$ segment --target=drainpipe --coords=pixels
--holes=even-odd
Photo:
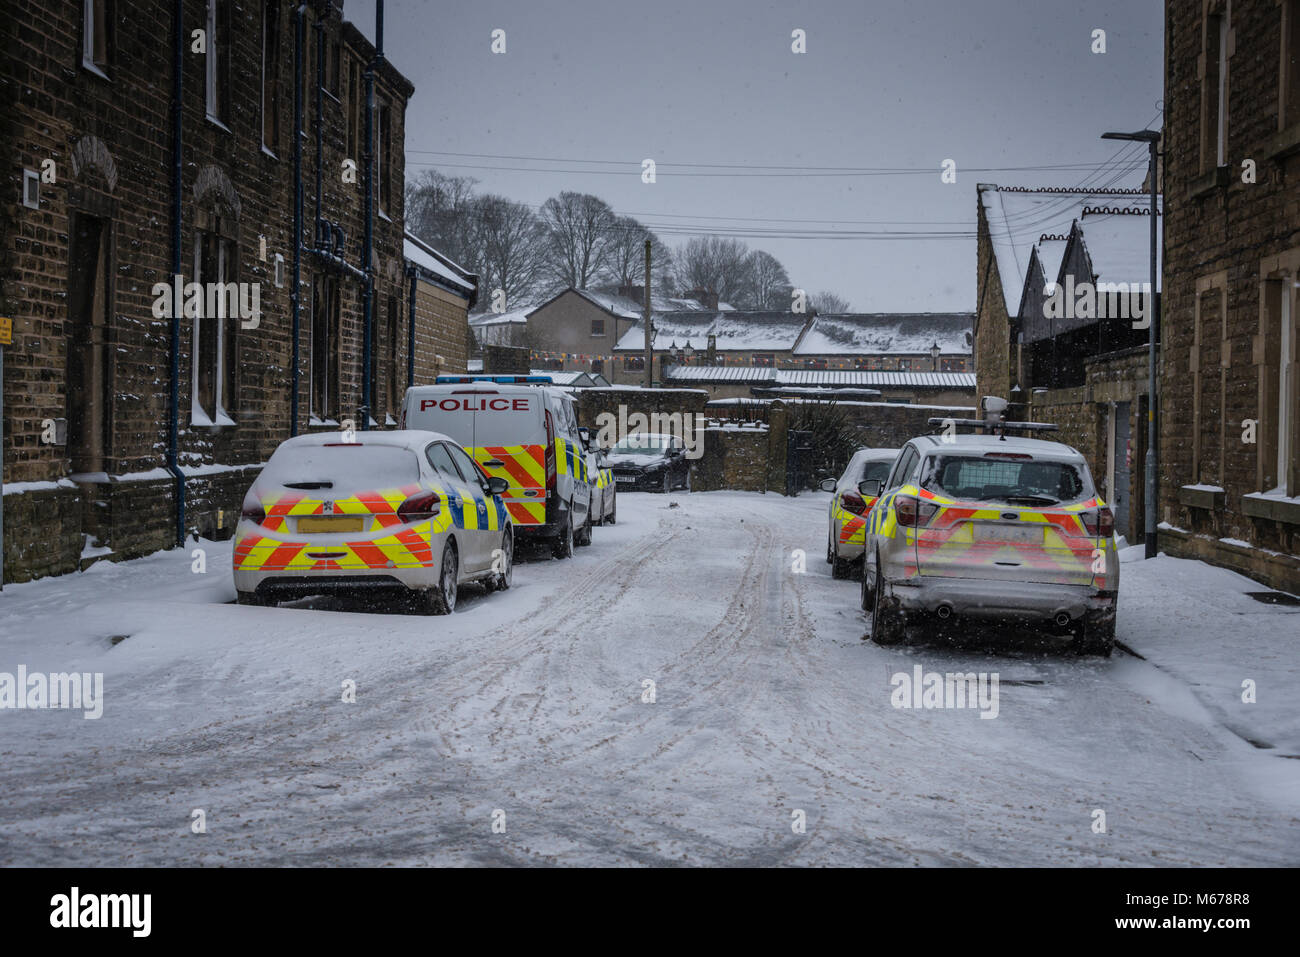
[[[407,360],[407,382],[408,388],[414,386],[415,366],[414,356],[416,340],[417,272],[412,268],[408,268],[407,272],[410,284],[409,289],[408,353]]]
[[[327,5],[317,3],[317,17],[314,27],[317,38],[317,73],[315,97],[316,117],[316,159],[315,182],[315,209],[316,235],[319,236],[321,218],[323,161],[323,101],[322,97],[324,78],[323,62],[324,58],[324,21]]]
[[[291,304],[292,308],[291,417],[290,436],[298,435],[299,422],[300,362],[301,254],[302,250],[303,214],[302,152],[301,143],[303,112],[302,67],[305,4],[299,4],[295,9],[294,86],[294,149],[293,153],[294,171],[294,211],[293,222],[294,236]],[[319,159],[318,155],[318,180],[319,184]]]
[[[183,23],[183,0],[173,0],[173,85],[171,109],[172,115],[172,188],[171,257],[173,300],[169,348],[170,370],[166,467],[175,480],[176,544],[184,547],[186,537],[185,478],[178,465],[178,431],[180,325],[183,308],[181,284],[175,280],[181,273],[182,242],[182,87],[185,38]]]
[[[362,266],[367,276],[363,288],[363,318],[362,399],[360,413],[360,428],[368,431],[372,403],[371,358],[373,343],[373,307],[374,285],[373,261],[374,179],[374,139],[375,71],[383,63],[383,0],[376,1],[375,53],[365,72],[366,107],[365,128],[365,188]]]

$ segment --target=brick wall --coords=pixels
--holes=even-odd
[[[1269,396],[1267,386],[1276,380],[1281,333],[1275,314],[1265,330],[1269,311],[1262,280],[1275,280],[1273,289],[1293,295],[1300,265],[1300,113],[1280,114],[1279,75],[1285,4],[1231,4],[1231,50],[1227,62],[1228,109],[1227,166],[1219,173],[1202,162],[1201,139],[1203,13],[1227,14],[1225,3],[1202,4],[1201,0],[1169,0],[1166,13],[1165,180],[1167,203],[1164,255],[1160,430],[1160,513],[1158,517],[1203,539],[1196,543],[1176,532],[1160,533],[1161,547],[1241,567],[1244,560],[1219,538],[1235,539],[1291,556],[1272,558],[1257,552],[1249,573],[1300,591],[1294,560],[1300,553],[1300,507],[1270,519],[1250,515],[1243,497],[1277,484],[1276,453],[1267,446],[1270,429],[1276,434],[1276,392]],[[1180,494],[1180,488],[1201,481],[1225,489],[1216,501]],[[1242,441],[1245,419],[1259,422],[1259,442]],[[1243,183],[1242,164],[1248,159],[1255,163],[1255,183]]]
[[[106,531],[116,555],[162,547],[175,537],[168,479],[149,496],[112,478],[160,468],[167,443],[170,319],[154,317],[154,284],[171,280],[171,6],[144,0],[116,0],[106,78],[81,65],[82,4],[14,0],[0,19],[0,99],[0,150],[11,159],[0,174],[0,314],[14,318],[15,341],[5,354],[5,482],[52,481],[74,472],[70,447],[41,442],[45,421],[68,415],[70,362],[88,342],[101,341],[103,383],[91,405],[104,414],[107,440],[89,483],[94,498],[133,522],[98,522],[91,511],[86,528]],[[222,125],[206,118],[205,57],[187,47],[183,59],[182,276],[191,282],[199,230],[216,230],[233,245],[228,280],[258,284],[261,315],[256,329],[228,318],[220,328],[231,345],[224,409],[234,425],[211,426],[191,419],[192,319],[180,321],[179,448],[181,464],[260,465],[290,432],[292,366],[293,66],[294,4],[279,6],[279,136],[262,149],[262,3],[232,2],[228,6],[229,108]],[[376,381],[372,413],[381,426],[405,383],[408,296],[402,258],[404,119],[411,86],[390,63],[377,73],[377,96],[390,105],[389,207],[375,217],[373,324]],[[346,260],[359,264],[363,232],[363,165],[358,142],[349,143],[349,111],[364,93],[358,82],[371,45],[335,12],[325,18],[326,45],[342,54],[340,97],[324,96],[321,214],[344,228]],[[463,371],[468,353],[464,301],[438,292],[424,292],[418,305],[417,376],[426,381],[434,375],[433,356],[444,355],[446,370]],[[69,263],[79,224],[102,221],[106,229],[102,321],[86,330],[73,322]],[[356,279],[339,278],[337,401],[332,417],[357,416],[362,390],[362,295]],[[6,537],[16,541],[81,539],[80,510],[29,509],[20,497],[8,496]],[[303,181],[305,242],[312,243],[315,207],[315,5],[308,5],[305,52]],[[308,428],[313,280],[326,270],[307,249],[302,257],[299,428]],[[212,495],[195,485],[188,525],[215,528],[216,515],[243,494],[214,479]],[[42,184],[39,210],[21,204],[22,170],[41,170],[44,159],[55,162],[56,182]],[[184,0],[185,30],[206,23],[205,0]],[[29,560],[6,568],[8,576],[48,571]],[[357,183],[343,182],[344,159],[358,163]],[[274,285],[276,253],[284,257],[284,284]],[[390,302],[396,302],[396,333],[388,320]]]

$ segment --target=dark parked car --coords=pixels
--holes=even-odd
[[[618,491],[639,490],[668,492],[678,488],[690,491],[689,463],[681,440],[669,434],[653,433],[636,433],[628,436],[608,450],[605,463],[612,469]]]

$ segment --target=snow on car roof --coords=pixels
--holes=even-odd
[[[896,458],[900,450],[896,448],[872,448],[870,449],[859,449],[854,453],[853,458],[864,461],[891,461]]]
[[[282,442],[277,451],[282,449],[317,448],[329,445],[352,444],[362,446],[370,445],[405,449],[419,453],[432,441],[456,441],[445,434],[426,430],[394,430],[354,431],[348,440],[342,431],[329,431],[296,436]]]
[[[1057,442],[1011,435],[1004,438],[992,435],[957,434],[946,441],[942,435],[920,436],[912,440],[922,452],[931,451],[931,447],[939,447],[940,451],[947,453],[951,452],[974,451],[982,453],[992,451],[1028,453],[1036,456],[1066,459],[1082,459],[1082,454],[1070,446]],[[926,445],[927,439],[930,447]]]

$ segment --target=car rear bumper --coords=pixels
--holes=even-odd
[[[420,590],[435,587],[439,580],[440,560],[433,566],[409,568],[283,571],[234,571],[234,581],[237,591],[275,597],[279,600],[289,600],[314,594],[395,589]]]
[[[1117,595],[1101,591],[1093,586],[962,578],[914,576],[886,583],[884,597],[902,611],[987,620],[1039,622],[1052,622],[1063,625],[1075,622],[1087,615],[1091,622],[1114,617]]]

